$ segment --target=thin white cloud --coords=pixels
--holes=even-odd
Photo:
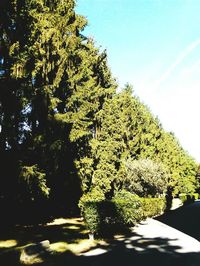
[[[189,77],[196,72],[198,72],[199,75],[200,67],[200,60],[196,61],[193,65],[186,67],[183,71],[183,73],[184,77]]]
[[[200,45],[200,39],[198,39],[190,44],[180,55],[175,61],[164,73],[155,83],[154,86],[154,90],[157,90],[162,82],[166,80],[177,66],[189,55],[192,51]]]

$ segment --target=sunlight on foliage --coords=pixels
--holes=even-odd
[[[40,171],[40,170],[37,165],[33,165],[31,166],[23,166],[21,170],[20,177],[21,181],[26,187],[28,191],[34,200],[39,194],[40,194],[45,197],[48,197],[50,189],[47,187],[46,182],[46,174]]]

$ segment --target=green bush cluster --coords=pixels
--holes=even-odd
[[[142,217],[141,206],[140,198],[128,192],[126,194],[122,193],[117,195],[111,200],[103,200],[93,199],[89,196],[82,198],[82,199],[79,205],[80,206],[82,215],[86,223],[88,230],[92,233],[105,234],[112,233],[115,231],[127,228],[129,226],[135,224],[140,221]]]
[[[141,202],[140,197],[129,192],[125,191],[121,191],[117,193],[112,200],[113,204],[115,205],[117,217],[117,223],[121,225],[128,226],[134,225],[142,219],[142,212],[141,210],[142,206]]]
[[[114,196],[112,200],[107,200],[97,201],[91,199],[93,198],[85,197],[86,201],[82,200],[81,205],[81,211],[87,226],[88,230],[92,233],[102,234],[115,233],[120,230],[125,230],[129,227],[134,225],[144,219],[148,217],[152,217],[162,213],[165,208],[165,200],[162,198],[141,198],[138,196],[126,191],[121,191]]]
[[[81,215],[82,215],[85,221],[87,227],[90,232],[94,234],[95,232],[99,232],[100,230],[100,225],[102,221],[100,210],[101,203],[105,201],[105,198],[103,194],[99,191],[94,190],[92,191],[87,193],[82,196],[78,204],[81,211]]]
[[[163,213],[166,207],[166,202],[165,198],[140,198],[141,203],[142,207],[142,215],[143,219],[147,218],[148,217],[153,217]]]
[[[126,172],[127,174],[125,178],[124,177],[123,185],[127,191],[129,191],[138,195],[141,197],[157,197],[161,195],[167,191],[168,181],[169,183],[170,176],[168,172],[162,163],[156,162],[152,160],[148,159],[144,159],[134,160],[130,158],[125,162]]]
[[[184,193],[180,193],[182,194],[179,194],[179,197],[184,205],[192,203],[196,200],[199,199],[199,194],[197,193],[192,193],[188,194]]]

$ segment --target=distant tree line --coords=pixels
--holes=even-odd
[[[128,187],[132,187],[132,192],[137,193],[134,187],[134,175],[130,174],[136,161],[143,165],[147,159],[150,167],[158,166],[158,174],[163,168],[165,184],[160,183],[161,188],[170,188],[175,196],[181,193],[194,193],[198,187],[196,175],[197,169],[196,163],[181,146],[174,135],[165,131],[159,121],[134,93],[130,85],[126,85],[124,89],[117,93],[117,84],[107,64],[107,53],[96,48],[92,39],[84,36],[83,31],[87,23],[87,19],[75,13],[75,0],[66,1],[58,0],[9,0],[0,2],[0,159],[0,206],[6,217],[11,218],[23,219],[28,216],[32,218],[66,215],[73,215],[79,212],[78,203],[81,196],[90,193],[101,195],[102,198],[112,198],[116,191]]]

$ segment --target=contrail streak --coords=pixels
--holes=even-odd
[[[186,57],[198,46],[200,45],[200,39],[199,39],[195,41],[190,44],[181,54],[175,61],[164,73],[155,83],[154,88],[156,90],[162,82],[166,80],[170,75],[175,68],[182,62],[185,58]]]

